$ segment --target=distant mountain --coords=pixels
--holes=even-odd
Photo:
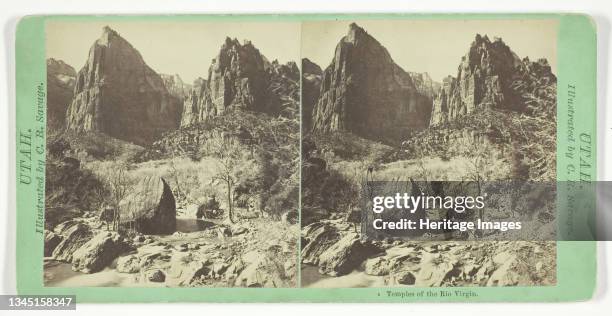
[[[186,84],[178,74],[171,75],[165,74],[160,74],[160,75],[164,82],[164,84],[169,93],[176,97],[180,99],[182,103],[189,93],[193,86]]]
[[[115,31],[108,27],[104,27],[102,35],[91,47],[86,64],[77,74],[74,97],[67,111],[67,128],[77,132],[102,132],[112,137],[142,145],[149,144],[166,131],[175,129],[179,126],[181,111],[181,101],[169,92],[161,76],[147,65],[138,51]]]
[[[61,60],[51,58],[47,60],[47,125],[50,130],[59,130],[65,128],[66,111],[73,98],[73,92],[75,84],[76,74],[75,69]]]
[[[332,63],[323,72],[319,99],[313,110],[313,130],[325,132],[336,131],[349,131],[362,137],[392,143],[401,139],[412,131],[427,128],[430,119],[432,100],[427,90],[417,85],[409,73],[405,71],[394,62],[386,48],[357,24],[351,23],[348,34],[341,39],[336,48]]]
[[[462,59],[458,69],[457,76],[445,78],[441,88],[435,98],[431,118],[431,125],[434,126],[446,123],[479,110],[488,109],[509,110],[523,112],[534,110],[529,108],[530,101],[528,97],[535,89],[557,82],[546,59],[541,59],[533,63],[527,58],[521,60],[499,37],[492,41],[486,36],[477,35],[467,53]]]
[[[213,61],[208,72],[208,79],[195,83],[185,102],[181,125],[186,126],[204,121],[230,110],[245,110],[276,115],[295,116],[299,108],[299,69],[293,61],[283,65],[275,61],[269,62],[250,41],[246,41],[242,45],[238,40],[227,37],[216,57]]]
[[[427,72],[422,73],[414,72],[408,72],[413,81],[416,87],[420,94],[425,95],[429,98],[433,99],[440,88],[441,84],[432,80],[432,79]]]

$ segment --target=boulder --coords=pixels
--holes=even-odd
[[[337,242],[327,249],[319,257],[319,273],[326,274],[333,276],[341,276],[349,273],[359,266],[364,260],[378,252],[376,248],[369,244],[365,244],[360,241],[358,233],[348,233]]]
[[[365,264],[365,273],[369,275],[380,276],[381,276],[389,274],[389,263],[386,258],[382,257],[375,257],[377,258],[372,258],[367,260]]]
[[[230,228],[231,232],[231,236],[236,236],[247,233],[248,231],[248,229],[246,227],[242,226],[234,226]]]
[[[141,258],[136,255],[127,255],[129,256],[124,256],[119,258],[117,261],[116,268],[118,272],[127,273],[136,273],[140,272],[140,259]]]
[[[123,241],[123,237],[116,233],[106,232],[100,232],[84,244],[73,253],[72,268],[75,271],[80,271],[86,273],[92,273],[100,271],[107,266],[122,253],[129,249],[129,246]]]
[[[147,177],[139,181],[132,192],[121,201],[120,208],[122,213],[121,218],[122,225],[127,225],[135,228],[139,233],[151,235],[157,235],[161,234],[165,235],[174,233],[176,230],[176,203],[171,189],[167,182],[163,178]]]
[[[44,256],[47,257],[52,256],[54,250],[59,244],[62,241],[63,237],[51,231],[45,229],[44,234]]]
[[[55,260],[71,263],[73,258],[73,253],[92,238],[93,234],[89,226],[81,223],[71,222],[72,223],[61,224],[56,227],[56,233],[62,236],[63,240],[57,245],[53,251],[52,256]]]
[[[177,253],[172,256],[167,273],[167,284],[173,286],[186,286],[191,284],[195,281],[204,276],[205,277],[209,274],[211,270],[209,266],[210,262],[206,259],[203,259],[192,253]]]
[[[150,282],[154,282],[159,283],[165,282],[166,278],[166,276],[163,271],[159,270],[155,270],[148,273],[147,274],[147,278]]]
[[[238,287],[270,287],[275,288],[284,287],[288,287],[289,283],[284,271],[280,270],[278,265],[274,262],[276,258],[271,258],[262,253],[255,251],[251,251],[243,256],[241,261],[245,268],[239,273],[234,282],[234,285]]]
[[[456,262],[457,261],[438,253],[434,254],[426,252],[424,251],[419,265],[420,269],[416,274],[416,279],[414,283],[416,286],[429,287],[438,287],[451,278]]]
[[[517,285],[524,276],[520,275],[516,268],[517,262],[517,255],[510,252],[503,252],[496,254],[493,258],[493,262],[497,268],[492,272],[487,282],[487,286],[510,286]]]
[[[302,262],[309,264],[318,265],[319,261],[319,256],[332,245],[338,241],[341,236],[336,227],[328,223],[316,222],[307,226],[302,229],[302,245],[303,245],[301,253]]]

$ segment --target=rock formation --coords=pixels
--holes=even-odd
[[[207,120],[209,118],[220,115],[229,110],[244,110],[260,112],[275,115],[293,116],[299,109],[299,69],[293,61],[283,65],[277,61],[269,62],[250,41],[246,41],[242,45],[238,40],[227,38],[209,68],[207,80],[196,80],[185,101],[181,124],[181,126],[186,126]]]
[[[242,46],[237,39],[226,38],[224,43],[209,69],[208,76],[208,83],[214,107],[221,113],[228,107],[233,107],[252,110],[258,110],[263,111],[267,110],[264,103],[267,84],[267,74],[266,70],[269,65],[267,61],[259,51],[254,47],[250,41],[246,41]]]
[[[138,183],[132,193],[123,200],[120,205],[122,225],[135,228],[139,232],[145,234],[173,234],[176,230],[176,206],[175,199],[169,185],[163,178],[145,178]]]
[[[52,257],[56,260],[71,263],[73,258],[73,253],[92,238],[93,234],[89,226],[85,225],[85,224],[73,221],[67,221],[57,226],[54,231],[54,232],[62,238],[61,242],[53,248]]]
[[[118,233],[114,232],[100,232],[73,253],[72,268],[75,271],[80,271],[86,273],[94,273],[100,271],[106,267],[122,253],[130,249],[128,245]]]
[[[177,74],[172,75],[164,74],[160,74],[160,75],[164,82],[166,88],[169,93],[179,99],[180,99],[181,103],[183,102],[189,93],[192,88],[191,85],[184,83],[181,77]]]
[[[291,61],[286,64],[282,64],[275,60],[274,60],[268,69],[269,75],[268,95],[267,100],[278,113],[281,116],[292,119],[297,119],[299,115],[300,89],[300,71],[296,63]],[[272,114],[276,114],[274,111]]]
[[[210,91],[208,88],[208,82],[201,78],[199,78],[194,81],[191,91],[187,95],[184,102],[181,120],[181,126],[188,126],[196,123],[205,121],[206,119],[217,115],[216,108],[213,107]]]
[[[161,76],[147,65],[138,51],[115,31],[105,26],[102,35],[92,46],[85,66],[78,72],[73,100],[68,109],[67,116],[67,125],[69,129],[79,132],[101,132],[113,137],[142,145],[149,144],[164,132],[178,127],[180,121],[181,107],[180,101],[169,93]]]
[[[316,64],[311,61],[307,58],[303,58],[302,61],[302,127],[304,132],[309,131],[312,127],[312,121],[313,109],[319,97],[322,73],[322,69]]]
[[[461,60],[456,78],[446,77],[434,100],[431,118],[431,125],[443,124],[480,109],[496,109],[526,112],[528,103],[524,96],[527,89],[536,85],[552,83],[556,82],[556,78],[552,73],[550,67],[545,59],[541,59],[536,62],[532,62],[527,58],[522,60],[499,38],[495,38],[493,42],[486,36],[477,35],[467,54]]]
[[[426,128],[430,119],[432,99],[421,93],[410,75],[395,63],[386,49],[362,28],[352,23],[346,36],[341,39],[336,48],[333,60],[323,73],[319,99],[313,111],[313,130],[322,132],[339,131],[348,131],[367,138],[391,143],[406,136],[409,132]]]
[[[76,72],[71,66],[60,60],[51,58],[47,60],[47,125],[50,130],[57,130],[65,128],[66,111],[73,98],[73,92],[75,84]]]
[[[440,88],[440,83],[433,81],[427,72],[421,73],[413,72],[409,72],[409,74],[412,79],[415,86],[421,95],[425,95],[429,98],[433,100],[437,92]]]

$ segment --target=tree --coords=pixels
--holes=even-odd
[[[233,211],[234,203],[234,190],[239,183],[240,179],[248,178],[250,174],[257,170],[253,160],[249,158],[251,155],[244,150],[243,151],[239,142],[228,137],[227,139],[219,140],[213,144],[218,163],[220,167],[216,175],[212,177],[213,182],[221,182],[225,187],[226,191],[228,214],[228,219],[231,223],[235,223]]]
[[[134,187],[134,181],[128,176],[127,167],[123,164],[117,164],[112,166],[107,178],[107,182],[113,208],[114,208],[113,221],[113,229],[117,231],[119,230],[119,226],[121,219],[121,211],[120,206],[123,201],[132,191]]]

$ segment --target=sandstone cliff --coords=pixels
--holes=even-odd
[[[348,131],[363,137],[391,143],[406,136],[409,132],[426,128],[430,119],[432,100],[419,91],[410,75],[395,63],[386,49],[363,29],[354,23],[349,26],[348,34],[341,39],[336,48],[333,60],[323,73],[319,99],[313,111],[313,130],[322,132],[339,131]]]
[[[101,132],[113,137],[142,145],[149,144],[164,132],[178,127],[180,121],[181,107],[180,101],[169,93],[161,76],[147,65],[138,51],[115,31],[106,26],[101,36],[91,47],[86,63],[77,75],[74,97],[67,111],[67,125],[69,129],[79,132]]]
[[[535,86],[541,86],[556,82],[556,78],[552,73],[547,61],[543,59],[533,62],[526,58],[522,60],[500,39],[496,37],[493,42],[486,36],[477,35],[472,43],[467,54],[463,57],[459,66],[456,78],[446,77],[434,100],[431,118],[431,125],[445,124],[461,116],[467,115],[477,110],[489,109],[508,110],[521,112],[528,111],[529,101],[525,98],[526,92],[531,93]]]
[[[186,98],[193,86],[186,84],[178,74],[171,75],[165,74],[160,74],[160,75],[164,82],[164,84],[169,93],[182,101]]]
[[[265,106],[262,101],[265,99],[266,83],[267,75],[266,76],[267,61],[253,45],[247,40],[242,46],[238,40],[227,38],[224,43],[209,69],[208,76],[208,82],[214,106],[219,112],[223,112],[227,107],[233,107],[254,110],[264,110]]]
[[[66,111],[73,97],[73,92],[75,84],[76,72],[73,67],[60,60],[51,59],[47,59],[47,125],[50,130],[57,130],[65,128]]]
[[[227,38],[212,63],[208,72],[208,79],[195,82],[192,89],[186,98],[181,122],[181,126],[186,126],[200,122],[232,110],[244,110],[284,116],[295,117],[299,107],[299,69],[293,61],[283,65],[277,61],[269,62],[250,41],[246,41],[242,45],[238,40]]]
[[[312,128],[312,121],[313,109],[319,97],[322,73],[322,69],[316,64],[311,61],[307,58],[303,58],[302,61],[302,127],[305,133]]]
[[[432,80],[432,79],[427,72],[423,73],[413,72],[408,72],[413,81],[416,87],[420,94],[425,95],[429,98],[433,100],[437,92],[441,88],[441,84]]]

